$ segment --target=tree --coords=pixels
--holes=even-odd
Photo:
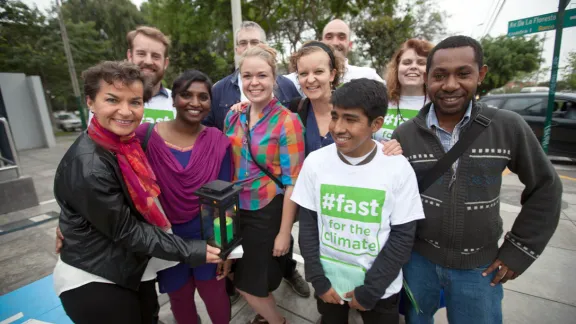
[[[44,56],[43,52],[39,50],[38,46],[39,35],[43,34],[46,23],[46,19],[42,13],[36,8],[32,8],[20,1],[0,1],[0,71],[5,72],[20,72],[28,74],[33,73],[38,70],[39,64]]]
[[[444,36],[445,30],[443,23],[447,14],[434,8],[435,0],[413,0],[401,6],[394,1],[385,2],[385,6],[369,6],[357,17],[355,29],[361,47],[366,56],[370,58],[372,65],[378,72],[382,72],[394,53],[402,43],[411,38],[425,39],[430,41]]]
[[[492,89],[499,88],[515,78],[521,72],[529,73],[538,69],[540,64],[540,40],[535,36],[530,38],[518,37],[510,38],[512,37],[502,36],[495,38],[489,36],[481,39],[481,43],[484,53],[484,63],[488,66],[489,70],[484,80],[479,88],[480,93],[484,94]]]
[[[37,8],[31,8],[20,1],[0,1],[0,33],[2,40],[0,47],[0,71],[22,73],[29,75],[38,75],[42,80],[44,88],[49,94],[52,106],[58,109],[76,109],[73,93],[68,72],[68,68],[61,37],[58,21],[54,18],[46,18]],[[66,21],[72,54],[75,61],[75,66],[78,76],[85,69],[104,59],[112,59],[107,51],[110,46],[109,41],[102,39],[101,35],[96,31],[94,22],[85,22],[74,23],[70,21]]]
[[[414,30],[414,36],[412,37],[431,41],[438,41],[445,36],[446,30],[444,23],[447,17],[447,13],[436,9],[437,3],[433,0],[417,0],[412,2],[411,6],[412,10],[408,9],[408,13],[415,19]]]
[[[65,19],[77,24],[83,22],[94,22],[93,30],[100,34],[102,38],[110,41],[109,46],[109,57],[117,60],[121,60],[126,58],[127,45],[126,40],[126,34],[140,25],[145,25],[146,21],[143,15],[133,3],[129,0],[65,0],[62,5],[62,12]]]
[[[242,7],[244,19],[257,22],[267,31],[268,43],[279,51],[283,62],[286,62],[287,55],[296,51],[303,42],[314,39],[321,40],[323,29],[328,22],[336,18],[340,18],[348,22],[353,31],[356,23],[354,19],[370,8],[391,8],[398,0],[323,0],[254,0],[249,2],[244,2]]]
[[[550,76],[551,67],[544,67],[544,68],[533,70],[535,71],[525,72],[520,72],[516,75],[515,80],[518,81],[526,83],[532,82],[534,83],[538,83],[540,79],[545,78],[549,78]]]
[[[558,80],[556,86],[556,91],[559,91],[570,90],[571,88],[567,81],[563,80]],[[545,87],[550,87],[550,81],[544,81],[546,82],[541,82],[536,85],[540,86]]]
[[[566,81],[567,85],[567,87],[573,90],[576,90],[576,51],[569,52],[568,65],[565,69],[564,77],[564,81]]]
[[[39,44],[46,54],[43,59],[43,63],[40,69],[40,74],[45,82],[45,88],[50,91],[52,99],[52,106],[65,110],[75,110],[78,108],[73,94],[69,73],[58,22],[56,18],[51,19],[47,27],[51,32],[43,35],[39,40]],[[101,61],[114,59],[109,51],[111,46],[111,42],[103,37],[97,30],[94,21],[74,23],[70,21],[66,21],[65,23],[68,34],[71,51],[74,60],[76,72],[79,78],[83,71]]]
[[[231,72],[234,68],[233,39],[230,20],[231,14],[230,2],[226,0],[197,0],[193,1],[167,0],[150,0],[142,5],[142,11],[149,22],[161,30],[171,38],[172,48],[169,54],[170,58],[170,66],[165,78],[166,83],[170,84],[178,74],[187,69],[198,69],[209,75],[215,82]]]

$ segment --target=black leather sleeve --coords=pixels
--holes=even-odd
[[[206,259],[206,242],[199,240],[185,240],[179,237],[165,232],[161,229],[138,219],[136,215],[133,215],[120,184],[114,174],[98,171],[86,173],[80,170],[83,166],[77,165],[76,176],[83,173],[87,175],[83,179],[74,176],[74,170],[70,170],[69,176],[66,180],[67,188],[59,192],[65,194],[64,201],[82,217],[88,220],[93,227],[115,243],[123,246],[130,251],[166,260],[183,262],[195,266],[204,264]],[[74,169],[74,163],[70,167]]]

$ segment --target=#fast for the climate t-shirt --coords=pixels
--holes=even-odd
[[[144,106],[144,115],[141,123],[155,123],[163,121],[173,120],[176,116],[176,111],[174,106],[173,108],[173,102],[171,94],[171,90],[164,88],[164,89],[168,95],[167,97],[162,94],[158,94],[150,99]]]
[[[384,140],[390,140],[395,129],[404,122],[414,118],[425,104],[425,96],[402,96],[399,103],[391,102],[389,104],[387,115],[386,114],[382,128],[374,134],[374,139],[379,141]]]
[[[338,157],[336,145],[332,144],[311,153],[306,159],[295,186],[291,199],[297,204],[318,213],[318,227],[320,259],[326,276],[330,281],[332,286],[341,297],[347,292],[363,284],[365,272],[370,269],[375,259],[388,240],[391,226],[404,224],[424,217],[421,200],[415,174],[409,162],[402,156],[386,156],[381,153],[382,144],[376,142],[378,152],[371,162],[363,165],[348,165]],[[402,286],[402,271],[391,284],[382,298],[386,298],[399,292]]]

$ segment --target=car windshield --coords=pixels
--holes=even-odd
[[[67,120],[73,118],[69,115],[60,115],[59,114],[58,119],[63,120]]]

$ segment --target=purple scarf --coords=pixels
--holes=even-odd
[[[206,127],[198,136],[194,145],[188,164],[185,168],[178,162],[159,134],[154,130],[149,139],[147,146],[146,155],[155,174],[161,190],[159,199],[170,222],[177,224],[188,222],[197,216],[200,211],[199,199],[192,194],[203,185],[217,179],[223,159],[230,146],[230,140],[221,132],[217,129],[212,127]],[[142,141],[150,124],[145,123],[139,126],[135,133]]]

